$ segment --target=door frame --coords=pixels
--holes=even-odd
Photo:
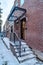
[[[25,40],[25,29],[26,21],[26,17],[25,17],[20,20],[21,24],[20,27],[21,25],[20,31],[21,35],[21,39]],[[23,28],[23,21],[25,24]]]

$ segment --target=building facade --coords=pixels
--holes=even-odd
[[[2,30],[1,31],[2,27],[1,29],[2,25],[2,18],[1,20],[2,14],[2,8],[0,6],[0,34]],[[0,4],[1,6],[1,2]]]
[[[13,28],[14,26],[13,33],[16,32],[16,33],[20,39],[26,40],[25,41],[28,45],[34,49],[39,49],[37,50],[43,51],[43,0],[22,0],[24,1],[20,0],[15,0],[14,5],[14,6],[18,6],[18,7],[26,9],[26,13],[22,18],[18,20],[18,23],[13,22],[15,23],[14,24]],[[16,14],[17,14],[17,13],[16,12]]]

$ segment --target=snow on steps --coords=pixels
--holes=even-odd
[[[7,51],[10,51],[10,50],[8,50],[6,51],[8,55],[6,55],[6,61],[7,59],[9,60],[9,65],[43,65],[43,62],[40,61],[35,58],[28,59],[28,60],[22,63],[18,64],[17,59],[12,54],[11,52],[7,52]],[[1,48],[0,49],[2,48],[3,49],[5,48],[6,49],[6,47],[5,47],[1,44]],[[2,61],[1,61],[1,57],[0,57],[0,64],[3,65],[1,64]],[[2,51],[1,49],[0,51]],[[0,53],[1,55],[2,53]],[[28,49],[28,48],[25,48]],[[9,59],[8,59],[9,56]],[[13,61],[14,61],[14,64]],[[13,59],[11,60],[11,59]],[[30,49],[30,48],[29,48]],[[29,51],[30,51],[30,50]],[[31,50],[32,51],[32,50]],[[30,55],[29,55],[30,56]],[[13,57],[12,56],[13,56]],[[12,57],[12,58],[11,58]]]
[[[15,48],[15,52],[17,52],[16,55],[17,55],[19,62],[23,62],[23,61],[29,60],[37,57],[33,53],[30,48],[28,47],[28,45],[26,45],[26,43],[22,42],[22,44],[21,44],[21,57],[19,56],[19,53],[18,50],[19,48],[17,49],[16,46],[18,47],[18,45],[17,44],[14,47]],[[25,52],[23,51],[23,48],[25,48]],[[17,43],[17,42],[16,42]],[[28,51],[27,51],[28,50]]]
[[[30,48],[26,48],[25,51],[31,51],[31,49]],[[17,47],[14,47],[16,52],[17,52],[19,51],[15,48]],[[25,50],[23,49],[20,51],[23,52]]]
[[[24,56],[28,54],[29,56],[29,54],[33,54],[33,52],[31,51],[24,51],[26,52],[21,52],[21,56]],[[15,53],[17,54],[18,57],[19,55],[19,53]]]
[[[33,53],[33,52],[29,50],[30,51],[21,52],[21,56],[20,58],[19,53],[16,53],[16,54],[18,58],[19,62],[21,62],[32,59],[36,57]]]
[[[23,50],[24,50],[24,49],[21,50],[22,53],[23,53],[22,55],[22,58],[23,56],[27,56],[27,57],[31,55],[31,53],[30,53],[28,55],[27,50],[29,52],[32,51],[26,44],[26,43],[23,42],[22,44],[22,49],[23,47],[27,47],[25,48],[26,53],[23,53],[24,52]],[[7,37],[3,39],[4,40],[8,48],[10,49],[10,44],[9,43],[12,43],[14,45],[12,42],[9,41],[9,39]],[[17,52],[18,55],[18,50],[16,49],[16,47],[14,47],[15,48],[15,50]],[[42,56],[39,56],[42,59]],[[20,60],[18,56],[18,59]],[[18,44],[20,43],[18,42]],[[16,42],[17,45],[17,42]],[[26,53],[27,53],[27,54]],[[33,54],[34,55],[34,54]]]
[[[19,55],[18,49],[16,48],[19,45],[19,42],[17,41],[15,42],[16,43],[16,45],[14,44],[15,52],[17,52],[16,55],[17,55],[18,59],[21,63],[22,61],[27,60],[32,58],[35,58],[35,55],[33,55],[33,53],[30,48],[28,47],[28,45],[27,46],[25,42],[21,42],[21,51],[22,51],[21,53],[21,57]],[[3,39],[8,47],[8,48],[10,48],[10,44],[9,43],[11,42],[9,40],[8,38],[5,38]],[[23,51],[25,47],[25,52]],[[12,43],[11,43],[12,44]],[[17,44],[18,44],[18,45]],[[17,46],[16,45],[17,45]]]
[[[29,55],[18,57],[19,61],[22,62],[28,60],[35,58],[35,55],[31,54]]]

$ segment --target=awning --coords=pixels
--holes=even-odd
[[[25,9],[18,7],[13,7],[13,9],[9,15],[8,17],[8,21],[14,21],[14,22],[24,16],[26,12],[26,9]]]

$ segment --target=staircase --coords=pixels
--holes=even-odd
[[[14,45],[10,44],[10,48],[11,48],[11,50],[13,53],[15,55],[19,62],[23,62],[27,60],[30,60],[36,57],[36,56],[33,54],[32,50],[28,46],[24,41],[21,41],[20,39],[18,39],[17,35],[15,35],[16,36],[15,38],[17,39],[14,39]],[[17,37],[17,38],[16,37]]]
[[[35,58],[36,56],[33,54],[32,50],[29,48],[28,45],[27,46],[25,42],[21,42],[21,56],[19,55],[19,52],[18,49],[20,50],[20,48],[18,47],[18,44],[16,49],[16,46],[13,47],[15,48],[15,51],[18,58],[19,62],[23,62],[23,61],[29,60]],[[18,42],[16,42],[17,44]],[[18,48],[18,49],[17,48]]]

